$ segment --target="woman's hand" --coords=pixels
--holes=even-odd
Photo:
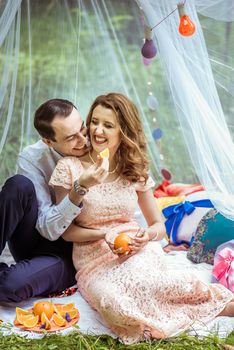
[[[114,248],[114,243],[113,232],[109,231],[105,236],[105,239],[110,248],[114,254],[118,255],[121,260],[122,261],[123,261],[130,257],[134,255],[144,247],[149,241],[149,236],[146,229],[140,228],[134,237],[133,238],[131,234],[131,242],[129,245],[130,250],[128,252],[124,253],[121,252],[121,248],[117,249]],[[114,236],[117,237],[116,233]]]
[[[147,232],[147,229],[141,228],[140,228],[135,236],[136,237],[133,237],[130,245],[129,245],[131,249],[129,255],[129,256],[135,254],[143,248],[149,241],[150,240],[149,235]]]

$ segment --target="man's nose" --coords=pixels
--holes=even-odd
[[[85,144],[87,140],[86,134],[84,135],[81,133],[80,133],[77,142],[78,140],[78,144]]]

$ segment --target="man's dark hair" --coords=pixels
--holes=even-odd
[[[34,126],[40,135],[41,137],[46,138],[53,141],[56,141],[55,137],[55,133],[51,125],[52,121],[54,120],[55,116],[63,117],[65,118],[70,115],[74,107],[75,108],[76,108],[73,103],[67,100],[61,99],[51,99],[42,104],[36,111],[34,117]]]

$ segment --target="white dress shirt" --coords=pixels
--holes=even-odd
[[[36,227],[42,236],[52,241],[58,239],[64,232],[74,219],[80,213],[81,209],[70,201],[68,194],[58,205],[54,205],[54,197],[55,199],[53,188],[48,185],[52,173],[58,161],[62,156],[53,149],[49,147],[41,140],[33,144],[28,146],[19,154],[18,161],[18,174],[24,175],[33,182],[35,188],[38,204],[38,218]]]

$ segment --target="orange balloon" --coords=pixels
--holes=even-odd
[[[121,249],[120,255],[130,251],[129,243],[131,242],[131,238],[126,234],[124,233],[120,233],[115,239],[114,244],[114,248],[115,250],[120,249]]]
[[[185,15],[180,18],[179,31],[179,33],[184,36],[189,36],[193,35],[196,29],[196,27],[195,25],[187,15]]]
[[[52,303],[48,301],[40,301],[36,303],[35,303],[33,307],[33,311],[35,315],[37,315],[41,318],[42,313],[44,312],[48,319],[50,320],[54,312],[54,307]]]

